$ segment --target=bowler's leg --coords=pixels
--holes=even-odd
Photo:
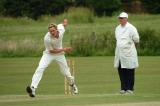
[[[47,54],[44,53],[39,63],[39,65],[36,70],[33,76],[31,86],[27,86],[26,90],[30,97],[35,97],[35,91],[42,77],[43,73],[45,69],[51,62],[53,57],[51,55]]]
[[[64,55],[60,55],[62,56],[57,56],[56,60],[58,63],[59,64],[61,73],[66,77],[70,85],[73,89],[73,91],[75,94],[78,93],[78,90],[75,84],[74,78],[75,77],[71,76],[70,69],[68,66],[67,62]]]
[[[32,78],[31,88],[32,87],[37,88],[38,85],[42,77],[43,73],[48,66],[51,62],[53,59],[52,55],[44,53],[39,63],[39,65],[36,70]]]

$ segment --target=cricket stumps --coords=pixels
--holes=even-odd
[[[73,59],[67,59],[67,63],[70,69],[71,74],[75,79],[75,63]],[[73,94],[71,90],[71,88],[68,82],[66,77],[64,77],[64,91],[65,95],[69,95]]]

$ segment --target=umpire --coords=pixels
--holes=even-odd
[[[115,54],[114,67],[118,69],[118,72],[121,84],[121,88],[120,93],[123,94],[127,93],[128,94],[133,94],[134,87],[135,73],[135,68],[139,67],[138,66],[138,62],[136,46],[139,42],[139,35],[136,28],[131,24],[128,21],[128,14],[124,12],[122,12],[118,17],[119,23],[120,23],[116,28],[115,32],[116,44]]]

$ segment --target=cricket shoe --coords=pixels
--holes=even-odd
[[[73,94],[78,94],[78,89],[76,85],[74,84],[72,84],[71,86],[70,84]]]
[[[120,90],[119,94],[120,93],[121,94],[125,94],[127,92],[124,90]]]
[[[27,86],[26,90],[30,97],[35,97],[35,88],[33,87]]]
[[[133,91],[131,90],[127,90],[126,93],[129,94],[133,94]]]

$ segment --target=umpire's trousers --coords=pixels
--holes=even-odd
[[[131,69],[121,68],[121,64],[120,62],[118,69],[119,76],[121,84],[121,90],[126,90],[124,91],[128,90],[132,90],[133,92],[134,88],[135,74],[135,69]]]

